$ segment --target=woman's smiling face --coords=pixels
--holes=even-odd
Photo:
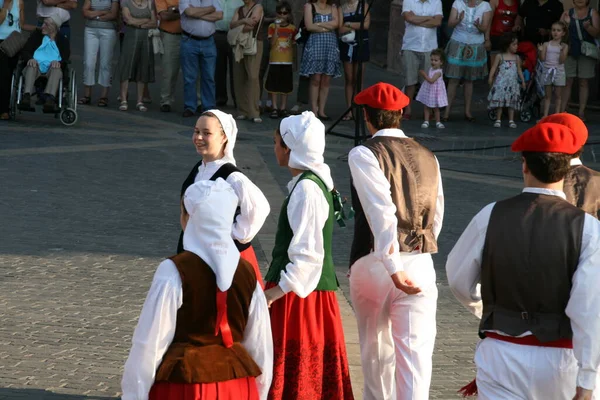
[[[227,143],[227,139],[218,118],[210,116],[201,116],[194,127],[193,142],[197,152],[207,162],[214,161],[223,157],[224,155],[225,144]]]

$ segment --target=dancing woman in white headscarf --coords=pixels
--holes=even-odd
[[[325,399],[348,400],[353,399],[341,317],[336,295],[338,286],[332,255],[332,236],[335,220],[334,215],[333,182],[329,167],[324,163],[325,127],[312,112],[305,112],[301,115],[283,119],[274,137],[276,157],[280,166],[288,168],[293,178],[288,184],[289,195],[285,200],[281,209],[271,265],[265,279],[267,283],[266,295],[270,308],[274,347],[273,381],[269,394],[269,400]]]
[[[157,269],[132,340],[132,347],[124,369],[122,383],[122,400],[266,400],[272,377],[273,347],[266,299],[251,265],[241,258],[231,236],[231,221],[238,206],[238,199],[232,187],[222,179],[195,183],[186,190],[183,199],[181,224],[184,231],[183,243],[185,251],[163,261]]]
[[[236,163],[233,153],[238,130],[234,118],[229,114],[216,110],[210,110],[203,113],[198,120],[194,129],[193,142],[197,152],[203,158],[192,169],[181,188],[181,197],[190,185],[201,180],[215,180],[219,178],[225,179],[233,188],[239,199],[238,209],[232,227],[232,236],[242,258],[250,262],[254,267],[261,286],[263,283],[255,253],[251,245],[251,241],[262,227],[270,211],[269,203],[260,189],[236,167]],[[182,232],[176,253],[183,251]]]

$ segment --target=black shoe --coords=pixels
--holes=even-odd
[[[47,96],[47,97],[43,106],[43,112],[46,113],[55,113],[56,111],[56,101],[53,96]]]
[[[196,111],[196,113],[201,114],[203,112],[202,107],[202,105],[198,105],[200,106],[197,106]]]
[[[171,112],[171,106],[168,104],[164,104],[160,106],[160,111],[163,112]]]
[[[182,117],[184,118],[193,117],[195,115],[194,111],[187,109],[183,111]]]
[[[22,97],[19,105],[19,109],[25,110],[29,110],[31,107],[31,96],[29,93],[25,93]]]

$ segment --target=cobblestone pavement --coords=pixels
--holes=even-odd
[[[21,114],[17,121],[0,125],[0,399],[56,400],[113,399],[119,396],[120,378],[134,328],[153,273],[160,260],[174,252],[178,233],[178,192],[182,180],[197,159],[189,140],[194,119],[182,120],[179,113],[159,114],[157,103],[152,104],[148,113],[114,111],[115,101],[107,111],[93,106],[80,108],[80,123],[67,129],[49,115]],[[521,189],[520,164],[505,147],[527,126],[523,124],[516,130],[492,128],[481,100],[487,95],[482,87],[476,93],[477,123],[458,121],[461,110],[457,109],[445,131],[422,130],[418,120],[404,122],[405,131],[436,152],[442,168],[447,211],[440,239],[440,252],[434,256],[439,285],[438,326],[431,399],[456,399],[456,390],[474,377],[472,359],[478,322],[455,301],[447,285],[444,267],[446,255],[472,216],[489,202],[515,194]],[[266,269],[273,244],[277,218],[290,173],[276,165],[272,149],[272,133],[278,122],[268,119],[261,125],[241,122],[236,154],[240,167],[257,183],[271,201],[272,213],[254,243],[261,265]],[[342,289],[338,294],[342,310],[354,389],[359,400],[362,384],[356,327],[348,297],[347,263],[353,225],[351,220],[346,229],[335,229],[335,260]],[[349,196],[349,173],[345,159],[353,141],[328,136],[326,157],[340,192]],[[330,98],[330,116],[340,115],[344,109],[342,80],[334,80]],[[382,80],[394,83],[397,77],[374,67],[367,68],[367,84]],[[596,146],[589,146],[583,160],[595,168]],[[74,68],[80,69],[80,39],[74,38]],[[352,134],[352,125],[346,122],[334,130]],[[592,115],[591,140],[596,140],[597,117]],[[152,87],[153,99],[158,99],[158,84]]]

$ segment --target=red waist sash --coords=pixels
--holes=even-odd
[[[485,332],[486,338],[490,338],[502,341],[523,345],[543,347],[562,348],[569,349],[573,349],[573,344],[571,339],[561,339],[553,341],[547,342],[541,342],[535,335],[530,335],[522,337],[517,337],[501,335],[497,333],[491,332]]]

